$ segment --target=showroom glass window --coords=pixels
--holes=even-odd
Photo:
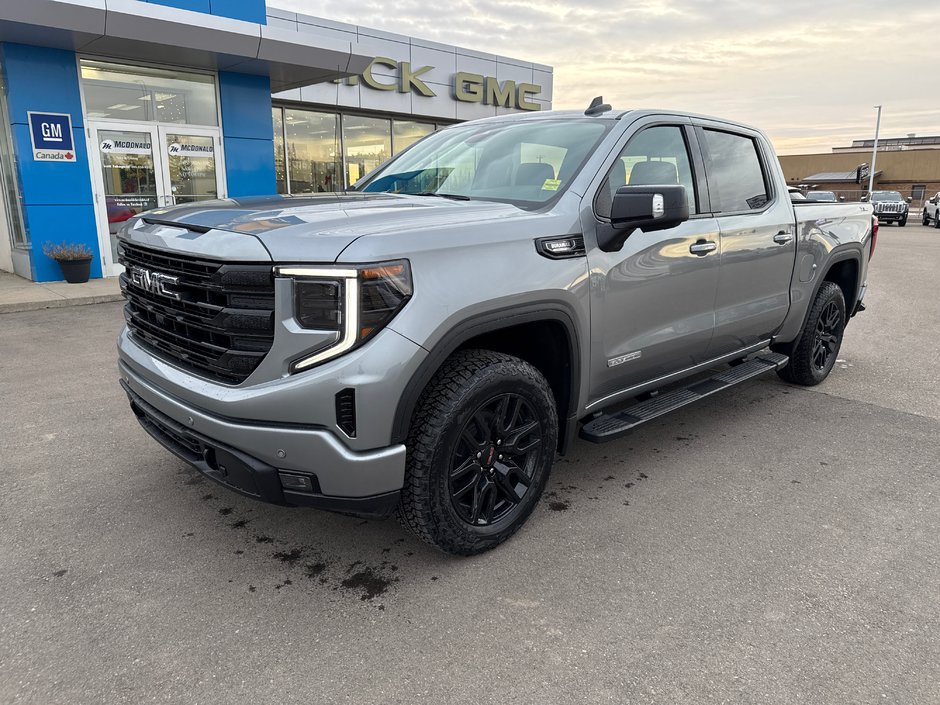
[[[390,119],[361,116],[343,115],[343,134],[347,175],[347,184],[351,185],[386,161],[392,155],[391,132],[391,123]]]
[[[328,192],[343,190],[341,153],[338,118],[336,114],[293,109],[283,109],[288,187],[287,193],[295,194]]]
[[[129,122],[154,122],[214,126],[219,124],[214,75],[170,69],[127,65],[88,59],[81,59],[81,78],[87,118],[93,120],[108,119]]]
[[[25,247],[29,244],[24,225],[20,205],[19,191],[16,171],[14,167],[14,154],[12,144],[12,137],[9,125],[5,83],[3,73],[0,69],[0,198],[3,202],[0,212],[0,218],[6,217],[6,226],[9,230],[12,246]],[[0,227],[0,233],[4,228]]]
[[[432,132],[436,129],[433,124],[419,122],[406,120],[393,120],[393,140],[392,142],[393,154],[397,154]]]

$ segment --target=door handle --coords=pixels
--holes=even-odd
[[[792,241],[793,237],[791,234],[785,231],[781,231],[773,237],[773,241],[778,244],[787,244]]]
[[[704,256],[717,249],[717,244],[712,241],[700,240],[690,246],[689,249],[691,253],[701,256]]]

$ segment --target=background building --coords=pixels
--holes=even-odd
[[[898,190],[906,197],[912,197],[912,207],[921,207],[925,198],[930,198],[940,190],[940,137],[916,137],[911,135],[905,138],[890,138],[879,141],[874,186],[876,190]],[[868,166],[871,161],[873,140],[857,140],[849,147],[835,147],[831,153],[780,156],[780,162],[789,185],[809,190],[833,191],[849,200],[857,200],[868,191],[868,178],[859,178],[859,166]]]
[[[41,252],[45,242],[83,243],[94,252],[92,277],[117,275],[114,235],[124,221],[145,209],[206,199],[273,193],[305,193],[342,190],[423,135],[454,122],[510,112],[551,109],[552,67],[270,8],[261,0],[20,0],[0,3],[0,268],[37,281],[62,279],[58,266]]]

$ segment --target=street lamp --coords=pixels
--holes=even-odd
[[[875,174],[877,150],[880,128],[880,123],[882,108],[881,104],[873,107],[877,109],[876,133],[875,134],[869,181],[868,197],[870,201],[873,189],[873,185]]]

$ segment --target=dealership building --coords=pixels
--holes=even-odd
[[[115,233],[123,221],[146,209],[201,200],[274,193],[301,194],[343,190],[394,154],[436,129],[464,120],[552,107],[552,67],[267,7],[262,0],[15,0],[0,3],[0,269],[38,282],[62,279],[58,265],[42,252],[45,243],[81,244],[93,251],[92,277],[115,276],[121,269],[116,260]]]

